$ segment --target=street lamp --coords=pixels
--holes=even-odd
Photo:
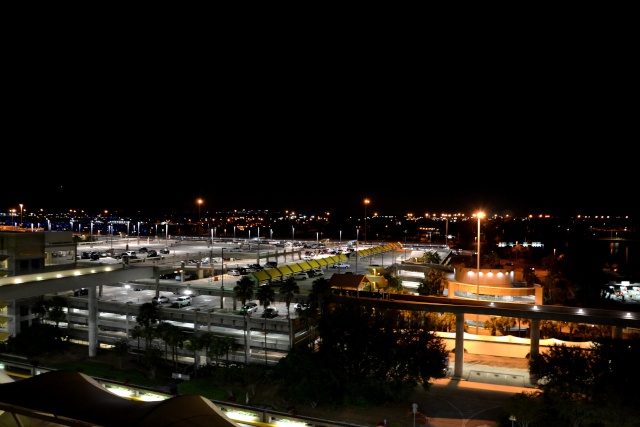
[[[365,247],[367,243],[367,206],[369,205],[370,201],[368,198],[365,198],[364,201],[364,212],[365,216],[364,221],[364,233]]]
[[[356,228],[356,265],[355,272],[357,275],[358,269],[358,260],[359,256],[358,251],[359,230],[359,228]]]
[[[221,292],[220,305],[220,309],[224,309],[224,274],[225,276],[224,267],[224,248],[225,247],[221,248]],[[211,260],[212,269],[213,267],[213,260]],[[213,273],[215,273],[215,270],[213,270]]]
[[[201,216],[201,206],[203,202],[204,201],[200,198],[197,199],[198,209],[198,219],[196,227],[196,234],[200,233],[199,232],[199,227]]]
[[[477,272],[476,276],[477,286],[476,299],[479,300],[479,295],[480,267],[480,224],[481,218],[484,218],[485,214],[481,211],[476,214],[477,218]],[[476,335],[478,335],[478,330],[479,316],[477,313],[476,318]]]
[[[292,244],[295,239],[295,229],[293,225],[292,228]]]
[[[514,427],[514,422],[518,420],[517,419],[514,415],[511,415],[509,418],[510,422],[511,420],[512,427]]]
[[[23,206],[24,206],[23,204],[19,204],[20,208],[20,214],[21,218],[20,222],[20,226],[22,226],[23,220]]]

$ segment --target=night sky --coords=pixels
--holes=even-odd
[[[515,69],[497,74],[487,69],[473,75],[441,66],[433,68],[428,76],[418,69],[389,66],[365,70],[322,65],[279,72],[277,67],[258,73],[240,67],[219,69],[215,79],[203,70],[184,70],[168,79],[169,74],[116,73],[98,83],[89,77],[35,79],[7,98],[3,147],[3,181],[0,193],[0,212],[18,208],[22,202],[26,209],[167,212],[197,210],[196,198],[204,199],[202,210],[287,210],[307,214],[330,212],[338,216],[363,216],[365,198],[372,200],[367,210],[383,215],[484,211],[491,214],[614,215],[638,215],[638,158],[628,147],[637,140],[636,116],[622,103],[625,75],[613,81],[582,74],[574,77],[567,71],[538,74],[534,80]]]
[[[474,174],[474,163],[456,160],[456,150],[452,149],[449,159],[434,165],[418,153],[407,153],[407,161],[418,163],[414,165],[401,163],[400,156],[392,154],[375,158],[357,154],[357,165],[347,161],[346,154],[338,163],[325,156],[301,156],[305,161],[293,159],[269,167],[265,164],[252,169],[242,158],[221,168],[192,165],[164,167],[141,165],[127,166],[125,172],[99,170],[69,174],[52,171],[39,175],[39,184],[16,185],[2,191],[2,209],[18,208],[21,202],[27,210],[67,211],[73,208],[91,212],[112,211],[163,213],[198,210],[197,199],[203,198],[202,211],[259,210],[291,211],[308,214],[328,212],[339,217],[364,215],[364,198],[372,200],[367,208],[368,214],[391,215],[464,212],[471,213],[481,209],[490,214],[509,215],[541,214],[562,215],[635,215],[638,211],[637,183],[631,189],[629,177],[612,168],[587,168],[582,174],[572,169],[563,169],[556,163],[532,164],[529,171],[512,167],[503,172],[492,171],[488,164],[499,162],[487,157],[483,158],[485,165],[478,174]],[[504,164],[511,157],[505,155]]]

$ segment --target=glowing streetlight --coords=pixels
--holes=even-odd
[[[359,256],[358,251],[359,230],[359,228],[356,228],[356,263],[355,272],[357,275],[358,267],[358,260]]]
[[[477,228],[478,226],[477,233],[477,267],[476,276],[477,286],[476,299],[479,300],[479,287],[480,275],[479,277],[480,269],[480,239],[481,235],[480,226],[481,218],[484,218],[485,214],[481,211],[476,214],[477,218]],[[478,331],[479,315],[476,315],[476,335],[478,335]]]
[[[200,233],[199,232],[199,226],[201,219],[201,206],[203,202],[204,201],[200,198],[198,198],[196,202],[197,202],[198,206],[198,219],[196,229],[196,234]]]
[[[21,218],[20,222],[20,226],[22,226],[23,220],[23,206],[24,206],[23,204],[19,204],[20,208],[20,214]]]
[[[365,214],[364,223],[364,233],[365,247],[367,243],[367,207],[370,203],[370,199],[366,198],[364,200],[364,216]]]

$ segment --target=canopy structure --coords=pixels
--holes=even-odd
[[[159,426],[186,427],[240,427],[237,423],[227,417],[224,412],[209,400],[197,395],[179,395],[162,401],[144,402],[118,396],[105,389],[102,385],[90,377],[76,371],[52,371],[26,379],[0,384],[0,424],[4,426],[37,425],[79,425],[83,424],[110,427],[155,427]],[[48,421],[49,423],[38,424],[33,420]],[[25,418],[29,418],[29,423],[25,425]]]

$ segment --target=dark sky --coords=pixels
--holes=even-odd
[[[481,209],[490,214],[625,215],[638,213],[637,182],[630,186],[630,175],[605,164],[598,165],[595,158],[581,170],[572,166],[566,158],[554,159],[540,154],[536,156],[511,153],[504,147],[476,160],[462,144],[452,143],[439,150],[440,160],[433,159],[426,147],[400,147],[399,151],[382,153],[362,147],[362,153],[345,151],[336,153],[337,159],[329,152],[312,153],[294,146],[286,147],[285,151],[244,149],[247,160],[234,152],[224,154],[228,159],[219,167],[196,157],[197,148],[176,151],[166,160],[97,162],[78,169],[35,171],[29,172],[31,183],[10,185],[2,197],[4,209],[17,208],[20,202],[29,210],[40,208],[55,210],[81,209],[99,211],[108,210],[175,212],[190,210],[197,211],[196,199],[203,198],[202,210],[287,210],[310,214],[326,212],[342,216],[363,215],[365,197],[370,199],[368,214],[390,215],[411,213],[472,212]],[[529,157],[526,165],[521,161],[522,157]]]
[[[398,58],[398,64],[364,68],[355,62],[337,65],[313,63],[308,57],[293,69],[272,61],[258,69],[228,65],[215,75],[199,67],[146,74],[144,65],[134,64],[128,73],[115,67],[103,72],[97,81],[92,74],[55,75],[39,79],[27,73],[32,80],[8,97],[3,148],[3,183],[0,195],[0,209],[53,209],[172,211],[197,210],[196,198],[204,198],[203,210],[266,209],[314,213],[327,211],[340,215],[363,215],[363,198],[371,199],[370,210],[381,215],[485,210],[497,214],[630,214],[638,212],[637,156],[631,146],[638,141],[636,120],[625,100],[630,96],[624,72],[611,81],[606,75],[584,70],[572,75],[570,64],[557,64],[554,73],[542,66],[504,69],[488,63],[474,63],[475,69],[431,64],[428,71],[419,63]]]

